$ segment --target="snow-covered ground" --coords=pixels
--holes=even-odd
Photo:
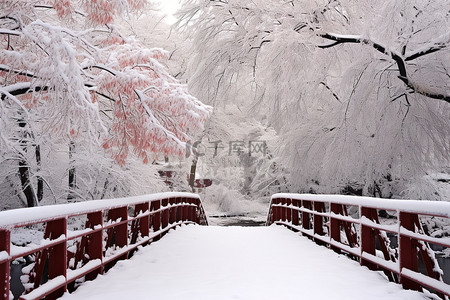
[[[101,276],[94,281],[85,283],[72,294],[67,294],[61,299],[109,299],[153,299],[176,300],[203,299],[207,300],[234,299],[256,300],[273,299],[381,299],[385,300],[390,299],[426,299],[422,293],[403,290],[399,285],[388,282],[381,273],[370,271],[345,257],[315,244],[303,237],[280,226],[260,227],[225,227],[188,225],[171,232],[162,239],[138,251],[134,257],[127,261],[121,261],[105,275]]]

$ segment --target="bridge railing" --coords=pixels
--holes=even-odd
[[[421,219],[425,217],[438,219],[447,224],[450,220],[450,202],[403,200],[382,199],[365,197],[327,195],[296,194],[276,194],[272,197],[266,225],[276,224],[285,226],[310,238],[319,244],[327,246],[337,252],[346,254],[370,269],[383,271],[390,280],[401,284],[406,289],[422,291],[424,287],[429,292],[437,294],[440,298],[447,299],[450,295],[450,285],[442,281],[443,273],[436,259],[435,254],[429,244],[445,248],[450,248],[450,237],[438,237],[427,235],[422,228]],[[379,218],[380,214],[386,216],[381,223]],[[419,265],[423,265],[425,270],[419,271]]]
[[[182,224],[196,223],[202,225],[207,225],[207,219],[198,195],[187,193],[163,193],[158,194],[119,199],[90,201],[79,203],[29,208],[0,212],[0,299],[13,299],[19,295],[13,295],[10,285],[11,267],[18,263],[22,263],[21,270],[22,292],[19,299],[56,299],[66,292],[74,290],[79,283],[85,280],[91,280],[110,269],[119,260],[129,258],[136,249],[160,238],[171,229]],[[23,236],[24,234],[37,241],[20,245],[11,242],[18,239],[15,235]],[[16,285],[18,279],[13,277],[12,281],[16,280]]]

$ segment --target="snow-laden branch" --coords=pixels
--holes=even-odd
[[[405,55],[405,61],[409,61],[423,56],[429,54],[436,52],[442,49],[447,47],[450,42],[450,32],[440,36],[426,45],[421,48],[414,51],[410,52]]]
[[[184,148],[185,143],[184,143],[174,134],[170,131],[165,128],[161,123],[154,115],[152,111],[148,106],[143,100],[145,96],[142,91],[135,90],[135,92],[144,108],[147,115],[152,123],[152,125],[156,127],[163,132],[166,136],[174,141],[179,145]]]
[[[366,44],[371,46],[379,52],[392,58],[397,63],[399,74],[398,78],[406,84],[410,88],[417,93],[433,99],[442,100],[450,104],[450,96],[449,92],[445,93],[442,93],[434,91],[425,87],[420,86],[411,81],[407,73],[405,60],[407,59],[395,51],[389,49],[385,46],[368,38],[358,35],[343,35],[331,33],[323,33],[317,35],[323,38],[333,41],[335,43],[320,46],[318,47],[324,49],[347,43]],[[408,56],[409,60],[434,52],[441,50],[445,46],[438,46],[443,43],[442,41],[434,44],[430,47],[421,49]],[[449,34],[444,36],[450,36]]]
[[[4,100],[5,98],[9,98],[10,100],[14,102],[26,113],[28,119],[29,115],[28,110],[26,109],[19,99],[17,99],[13,93],[10,91],[14,91],[14,89],[12,88],[4,87],[0,87],[0,90],[1,100]]]
[[[114,76],[118,75],[117,74],[117,72],[113,70],[114,69],[108,67],[104,65],[96,64],[98,65],[93,65],[89,67],[85,67],[84,69],[90,68],[94,68],[102,70],[107,72]]]
[[[24,71],[11,68],[9,66],[2,64],[0,64],[0,71],[9,72],[14,73],[14,74],[23,76],[33,78],[37,78],[35,74],[31,72],[27,71]]]
[[[4,86],[0,88],[0,96],[1,100],[4,100],[6,96],[7,97],[12,99],[11,96],[16,96],[25,94],[33,92],[38,92],[47,90],[49,88],[46,86],[31,86],[31,82],[20,82],[22,83],[18,83],[7,86]]]
[[[9,35],[20,36],[22,33],[20,31],[7,29],[5,28],[0,28],[0,34]]]

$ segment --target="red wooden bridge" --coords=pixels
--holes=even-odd
[[[98,274],[106,273],[118,261],[130,258],[139,246],[145,246],[161,238],[171,229],[183,224],[209,225],[199,197],[195,194],[181,193],[165,193],[122,199],[102,200],[0,212],[0,299],[12,299],[16,297],[23,299],[55,299],[75,289],[77,280],[94,280]],[[383,271],[389,280],[401,284],[405,289],[424,290],[446,300],[450,295],[450,286],[442,280],[442,273],[429,244],[450,248],[450,238],[443,237],[439,238],[427,235],[422,228],[421,218],[438,218],[447,222],[450,217],[450,203],[444,202],[402,200],[390,200],[359,197],[320,195],[277,194],[272,197],[266,225],[278,224],[308,237],[312,241],[351,258],[370,269]],[[23,269],[23,286],[25,290],[20,296],[12,294],[10,284],[11,266],[19,260],[27,260],[28,264]],[[43,234],[39,242],[20,245],[11,243],[13,235],[31,230],[36,235]],[[385,210],[392,218],[387,220],[378,218],[379,210]],[[394,248],[389,241],[393,237],[397,238],[399,246]],[[419,262],[424,264],[426,271],[419,271]]]

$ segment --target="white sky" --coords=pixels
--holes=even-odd
[[[175,17],[174,19],[173,15],[177,10],[180,6],[179,0],[158,0],[156,1],[160,3],[162,10],[162,12],[168,16],[166,20],[167,22],[171,24],[175,22]]]

